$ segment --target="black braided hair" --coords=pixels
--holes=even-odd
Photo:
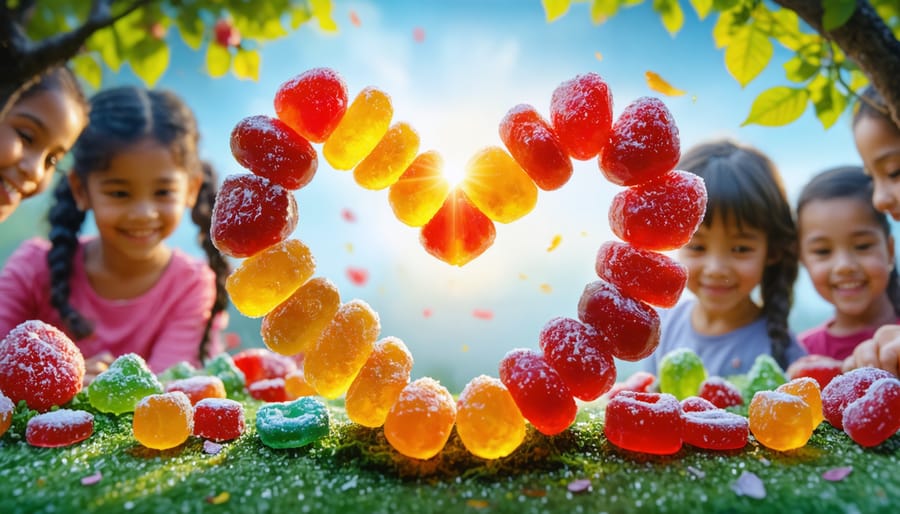
[[[891,227],[887,214],[876,209],[871,201],[873,193],[873,185],[872,178],[866,174],[861,166],[847,165],[827,169],[814,176],[802,189],[798,198],[796,211],[799,222],[804,207],[810,202],[817,200],[848,199],[856,199],[866,206],[871,218],[882,230],[887,240],[891,239]],[[889,273],[887,289],[887,294],[894,309],[895,315],[900,316],[900,275],[895,264]]]
[[[758,149],[729,140],[718,140],[695,145],[683,155],[678,168],[692,172],[704,179],[708,197],[708,201],[703,223],[708,228],[719,215],[726,222],[733,220],[740,226],[747,226],[762,231],[767,237],[768,258],[761,281],[762,313],[765,319],[773,357],[783,369],[787,369],[787,350],[791,340],[788,324],[788,316],[793,300],[793,287],[799,272],[797,233],[793,215],[779,171],[771,160]]]

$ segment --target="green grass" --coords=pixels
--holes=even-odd
[[[131,435],[130,416],[95,415],[95,434],[87,441],[65,449],[41,449],[28,446],[21,437],[24,418],[20,412],[13,427],[0,441],[0,513],[79,512],[178,513],[182,512],[239,513],[412,513],[447,512],[510,513],[755,512],[828,513],[832,512],[895,513],[900,502],[900,434],[874,449],[863,449],[825,421],[803,449],[785,453],[771,451],[753,442],[740,452],[710,452],[684,448],[675,456],[659,457],[620,451],[604,439],[599,406],[584,406],[575,425],[559,436],[547,437],[532,430],[521,448],[505,459],[485,461],[469,455],[454,433],[443,453],[425,462],[401,457],[386,442],[381,431],[348,423],[339,404],[331,405],[333,427],[329,436],[314,445],[292,450],[273,450],[260,443],[252,423],[257,403],[247,402],[248,431],[216,455],[205,454],[201,440],[193,438],[174,450],[151,451],[138,444]],[[730,487],[745,470],[760,476],[768,493],[763,500],[737,495]],[[849,465],[854,471],[842,481],[830,482],[822,478],[823,471]],[[580,493],[568,492],[567,485],[578,479],[590,479],[592,490]],[[81,479],[100,471],[103,479],[92,485],[81,485]],[[225,491],[229,497],[220,504],[209,501]],[[76,400],[76,407],[90,410],[86,402]]]

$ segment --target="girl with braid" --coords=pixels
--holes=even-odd
[[[813,177],[802,190],[798,199],[797,214],[801,262],[808,272],[813,285],[820,296],[835,307],[833,317],[821,325],[801,333],[798,338],[808,353],[842,360],[850,356],[859,344],[872,337],[876,329],[885,324],[897,324],[900,313],[900,283],[895,265],[894,241],[887,216],[874,208],[872,201],[873,187],[871,178],[858,166],[845,166],[827,170]]]
[[[660,310],[661,338],[659,347],[645,364],[648,371],[657,373],[660,360],[667,353],[677,348],[688,348],[699,354],[709,375],[727,376],[746,373],[759,354],[769,354],[784,368],[805,353],[789,329],[787,320],[792,301],[792,290],[799,268],[795,224],[779,173],[771,160],[757,149],[726,140],[698,144],[683,155],[678,168],[695,173],[704,180],[708,197],[707,209],[703,221],[689,243],[677,252],[677,259],[689,269],[687,287],[694,298],[685,299],[671,309]],[[758,287],[760,300],[753,299]]]
[[[104,360],[127,353],[141,354],[156,373],[183,359],[196,365],[208,356],[221,351],[220,336],[227,299],[224,287],[229,265],[209,241],[210,220],[217,182],[211,168],[198,159],[198,128],[192,111],[174,93],[131,87],[122,87],[99,92],[92,98],[89,123],[73,147],[73,168],[66,180],[58,181],[49,215],[51,228],[48,240],[27,240],[9,259],[0,276],[0,333],[5,333],[25,320],[40,319],[60,328],[73,339],[89,362],[89,375],[102,371]],[[209,263],[205,263],[165,244],[180,222],[189,207]],[[87,212],[92,211],[97,237],[79,237]]]

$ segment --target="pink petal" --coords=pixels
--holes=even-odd
[[[223,445],[207,440],[205,440],[203,446],[204,452],[210,455],[215,455],[219,453],[223,449]]]
[[[93,474],[82,478],[81,479],[81,484],[84,486],[92,485],[98,483],[102,478],[102,474],[99,470]]]
[[[746,496],[757,499],[762,499],[766,497],[766,492],[765,487],[761,479],[752,472],[744,471],[738,479],[731,485],[731,489],[739,496]]]
[[[840,481],[847,477],[851,473],[853,469],[850,465],[845,467],[839,467],[830,469],[824,472],[822,476],[825,480],[832,481]]]
[[[581,493],[586,492],[591,490],[591,481],[588,479],[578,479],[569,483],[567,486],[568,491],[574,493]]]

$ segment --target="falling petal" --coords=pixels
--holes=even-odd
[[[420,43],[424,42],[425,38],[425,33],[424,29],[420,27],[416,27],[413,31],[413,38],[415,42]]]
[[[602,52],[596,51],[594,55],[597,61],[602,61],[603,57],[601,53]]]
[[[230,499],[230,495],[227,491],[223,491],[217,495],[205,498],[208,503],[216,505],[221,504],[226,502]]]
[[[832,481],[840,481],[845,478],[852,472],[853,468],[849,466],[844,467],[833,468],[828,470],[824,472],[822,476],[825,480]]]
[[[567,486],[568,491],[574,493],[582,493],[590,491],[592,486],[590,479],[578,479],[569,483]]]
[[[675,88],[655,72],[649,71],[644,73],[649,88],[662,94],[669,96],[681,96],[686,94],[685,91]]]
[[[473,508],[478,509],[486,508],[491,504],[487,500],[477,499],[470,499],[466,501],[466,505]]]
[[[98,483],[102,478],[102,474],[99,470],[93,474],[88,476],[86,476],[81,478],[81,484],[84,486],[92,485]]]
[[[426,309],[423,309],[422,314],[424,318],[428,318],[432,316],[434,314],[433,313],[432,309],[428,308],[424,308]]]
[[[341,212],[341,216],[343,220],[347,222],[351,222],[351,223],[356,221],[356,217],[353,211],[347,208],[343,208]]]
[[[461,351],[464,353],[468,352],[469,350],[470,349],[468,344],[463,344],[461,348]]]
[[[223,445],[214,442],[209,440],[205,440],[203,446],[203,451],[210,455],[217,455],[223,449]]]
[[[348,278],[354,285],[362,287],[367,283],[369,276],[368,270],[361,268],[347,267],[346,272]]]
[[[527,280],[528,277],[527,274],[519,272],[518,277],[521,280]]]
[[[701,479],[705,478],[706,474],[705,472],[693,466],[687,466],[687,468],[688,472],[695,476],[696,478]]]
[[[361,25],[361,21],[358,14],[354,11],[352,9],[349,13],[349,16],[351,24],[356,27],[360,27]]]
[[[552,239],[551,244],[547,247],[546,252],[551,252],[555,250],[560,244],[562,240],[562,236],[560,234],[556,234]]]
[[[354,247],[352,243],[346,243],[345,246],[346,251],[349,253],[353,253],[354,249]]]
[[[731,484],[731,488],[738,496],[747,496],[756,499],[762,499],[766,497],[766,492],[765,487],[761,479],[752,472],[744,471],[736,481]]]
[[[588,232],[586,231],[581,231],[580,234],[582,237],[586,237],[588,236]]]
[[[525,496],[537,498],[541,498],[546,496],[547,492],[543,489],[526,488],[521,491]]]
[[[542,293],[547,294],[552,293],[553,288],[550,284],[544,283],[540,285],[540,290]]]
[[[473,309],[472,316],[478,319],[486,320],[490,320],[494,318],[494,314],[491,310],[485,309]]]
[[[241,345],[241,339],[239,334],[233,332],[229,332],[224,334],[226,349],[230,349],[228,350],[239,348]]]

